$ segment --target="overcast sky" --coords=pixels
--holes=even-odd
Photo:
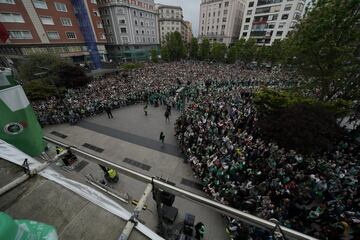
[[[198,34],[198,24],[199,18],[200,4],[201,0],[155,0],[155,3],[165,4],[168,5],[181,6],[183,10],[183,12],[184,20],[188,20],[192,23],[193,33],[196,38]]]

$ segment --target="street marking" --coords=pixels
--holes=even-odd
[[[182,184],[195,189],[202,190],[203,188],[203,186],[201,184],[188,179],[182,178],[181,183]]]
[[[137,161],[127,158],[126,158],[122,161],[124,162],[139,168],[145,170],[145,171],[149,171],[151,168],[151,166],[147,165]]]
[[[67,138],[67,135],[65,135],[56,131],[49,132],[51,133],[51,134],[64,139]]]
[[[90,144],[88,143],[84,143],[82,146],[97,152],[100,153],[101,153],[105,150],[103,149],[98,147]]]

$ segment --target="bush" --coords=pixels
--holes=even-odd
[[[78,66],[67,64],[64,64],[57,66],[57,77],[55,83],[58,86],[68,88],[75,88],[80,87],[86,85],[89,81],[89,79],[82,68]]]
[[[289,92],[283,91],[278,91],[267,89],[266,88],[257,92],[254,99],[254,102],[259,113],[262,114],[269,114],[275,111],[290,107],[296,105],[319,105],[325,108],[334,113],[337,118],[341,118],[347,116],[351,111],[351,101],[346,101],[342,99],[338,99],[330,102],[324,102],[313,98],[309,98],[294,94]]]
[[[40,100],[45,99],[52,96],[56,95],[56,89],[54,85],[52,85],[45,81],[40,79],[41,80],[33,80],[29,82],[26,82],[23,86],[27,96],[30,100]]]
[[[287,107],[281,108],[261,117],[257,122],[257,126],[260,130],[259,134],[265,139],[276,142],[279,146],[289,150],[291,149],[304,154],[307,154],[326,151],[331,151],[337,143],[341,140],[344,135],[344,131],[338,126],[335,114],[331,111],[322,105],[297,104]]]

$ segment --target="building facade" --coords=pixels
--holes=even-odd
[[[236,41],[240,33],[245,6],[246,0],[202,0],[200,7],[199,24],[199,41],[201,42],[205,37],[209,39],[210,42],[215,42],[224,43],[228,45]]]
[[[169,33],[176,32],[176,31],[180,33],[184,41],[184,37],[185,27],[183,21],[183,15],[182,8],[178,6],[173,6],[157,4],[156,6],[159,16],[159,23],[160,43],[162,44],[166,41],[166,37]]]
[[[98,0],[99,9],[107,40],[108,41],[107,48],[109,54],[109,58],[115,61],[120,62],[132,60],[142,60],[149,59],[151,48],[159,48],[159,34],[157,25],[158,19],[157,12],[156,12],[154,0]]]
[[[193,37],[192,29],[192,25],[190,21],[184,21],[185,26],[186,24],[185,33],[185,41],[188,43],[190,43]]]
[[[3,63],[8,60],[16,61],[34,53],[53,53],[80,63],[87,62],[92,62],[95,69],[101,67],[101,61],[106,61],[106,51],[105,47],[106,39],[102,27],[101,21],[98,10],[96,0],[80,0],[76,1],[60,0],[0,0],[0,20],[3,30],[7,31],[9,38],[7,41],[0,44],[0,55]]]
[[[305,0],[249,0],[246,7],[241,32],[239,37],[247,39],[252,38],[256,40],[257,44],[262,45],[270,45],[277,39],[284,39],[287,35],[293,29],[303,16],[305,7]]]

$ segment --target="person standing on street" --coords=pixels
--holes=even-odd
[[[200,222],[196,224],[195,227],[195,239],[198,240],[202,240],[204,238],[205,230],[205,225],[201,222]]]
[[[111,109],[108,105],[107,107],[106,105],[105,110],[109,119],[113,118],[112,111],[111,113]]]
[[[165,113],[165,118],[166,122],[170,122],[169,115],[170,117],[170,113],[167,109]]]
[[[147,108],[148,108],[148,104],[146,103],[144,107],[144,112],[146,117],[148,115]]]
[[[163,147],[164,145],[165,136],[163,132],[160,133],[160,138],[159,139],[162,144]]]

